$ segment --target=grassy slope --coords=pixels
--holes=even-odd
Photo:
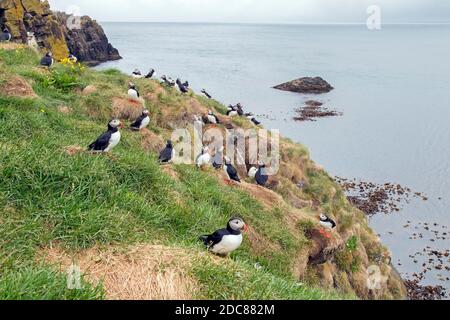
[[[0,49],[0,84],[10,74],[18,74],[31,82],[39,99],[20,99],[0,96],[0,245],[0,299],[32,298],[95,299],[104,297],[101,289],[89,286],[79,293],[64,290],[65,278],[36,260],[39,250],[53,243],[72,249],[83,249],[99,245],[145,243],[154,243],[186,248],[195,253],[204,250],[197,242],[197,236],[225,225],[228,218],[236,213],[241,214],[263,237],[278,246],[256,255],[248,243],[231,257],[233,261],[218,266],[211,261],[198,261],[190,271],[202,288],[196,294],[197,298],[288,299],[319,299],[342,298],[346,295],[297,284],[291,272],[292,257],[307,241],[301,237],[295,237],[288,231],[279,208],[269,211],[241,190],[221,185],[214,176],[185,165],[174,166],[180,178],[175,179],[164,173],[157,163],[155,154],[146,152],[141,148],[139,134],[125,132],[121,145],[114,150],[114,158],[83,153],[68,157],[63,148],[70,145],[85,146],[104,130],[110,103],[105,95],[95,94],[91,97],[82,97],[74,92],[64,93],[45,85],[45,75],[37,67],[37,56],[29,50],[6,51]],[[100,90],[113,96],[122,92],[128,80],[126,76],[114,71],[96,72],[89,70],[82,77],[83,84],[96,83]],[[61,104],[74,109],[70,116],[57,111]],[[166,103],[177,102],[183,98],[175,94],[168,97]],[[86,111],[86,105],[98,108],[94,116]],[[257,273],[253,266],[258,262],[265,268]],[[153,132],[160,132],[162,128],[154,127]],[[157,114],[156,106],[149,106]],[[148,83],[149,91],[153,84]]]

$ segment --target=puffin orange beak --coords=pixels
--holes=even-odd
[[[244,232],[248,232],[249,228],[249,227],[246,223],[244,226]]]
[[[125,126],[122,122],[119,127],[122,129],[126,128],[125,127]]]

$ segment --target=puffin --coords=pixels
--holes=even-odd
[[[197,167],[200,168],[203,166],[207,166],[211,165],[211,161],[212,159],[210,154],[209,153],[209,149],[206,145],[202,148],[201,155],[198,156],[196,162]]]
[[[137,118],[133,124],[131,124],[131,129],[134,130],[138,131],[143,129],[147,127],[150,123],[150,118],[149,114],[150,114],[149,110],[145,109],[140,117]]]
[[[150,70],[146,76],[145,74],[145,78],[148,79],[152,78],[154,76],[155,72],[155,71],[154,69],[150,69]]]
[[[236,250],[241,246],[243,241],[243,237],[242,232],[246,232],[249,228],[242,218],[238,217],[234,217],[229,220],[227,227],[224,229],[219,230],[210,235],[205,235],[200,237],[199,240],[203,242],[207,246],[208,250],[214,254],[224,257],[228,256],[231,253]]]
[[[164,75],[161,78],[165,84],[169,86],[170,87],[174,87],[176,83],[171,78]]]
[[[337,225],[335,221],[334,221],[326,215],[322,213],[320,216],[320,225],[327,230],[331,230],[335,229]]]
[[[70,55],[69,53],[68,60],[73,63],[77,63],[78,61],[77,57],[75,55],[71,54]]]
[[[121,121],[117,119],[112,119],[108,124],[108,130],[99,137],[96,141],[89,145],[88,149],[93,152],[98,153],[107,153],[111,151],[111,150],[118,145],[121,139],[121,134],[119,129],[123,127]]]
[[[166,164],[172,162],[174,155],[174,151],[172,141],[168,140],[165,149],[160,152],[159,160],[160,164]]]
[[[144,77],[139,69],[135,69],[132,73],[132,77],[138,79],[142,78]]]
[[[239,102],[236,106],[236,111],[237,111],[239,116],[244,116],[244,111],[242,106]]]
[[[0,42],[7,42],[11,41],[12,37],[12,36],[8,29],[6,28],[4,28],[2,32],[1,34],[0,32]]]
[[[246,113],[245,115],[247,118],[249,120],[254,124],[257,126],[261,124],[261,122],[260,122],[256,119],[252,113]]]
[[[336,222],[331,219],[326,215],[322,213],[320,216],[320,224],[323,229],[321,229],[319,230],[320,234],[321,234],[327,238],[330,239],[332,238],[332,233],[331,233],[336,227]]]
[[[50,52],[49,52],[41,59],[40,64],[42,66],[50,68],[54,63],[53,54]]]
[[[219,124],[220,122],[216,115],[214,115],[214,114],[211,110],[208,112],[207,119],[210,124]]]
[[[236,169],[232,164],[231,158],[225,157],[225,161],[224,168],[225,172],[227,173],[231,181],[232,180],[240,183],[241,181],[241,180]]]
[[[258,169],[255,167],[251,167],[248,172],[248,177],[252,178],[250,179],[255,179]]]
[[[186,85],[182,83],[180,79],[178,78],[176,81],[176,83],[178,86],[181,92],[186,94],[187,92],[188,94],[189,90]]]
[[[212,159],[212,163],[213,167],[217,170],[220,170],[223,166],[223,157],[224,147],[222,146],[218,149],[220,150],[217,150]]]
[[[212,96],[204,89],[202,89],[201,92],[202,93],[209,99],[212,99]]]
[[[267,171],[266,166],[263,162],[259,162],[259,167],[255,175],[255,179],[258,185],[265,187],[268,181],[269,177],[267,174]]]
[[[138,90],[137,89],[135,84],[131,83],[129,83],[129,85],[128,96],[133,99],[139,99],[140,95]]]
[[[227,116],[232,117],[238,116],[238,112],[235,106],[229,105],[228,107]]]

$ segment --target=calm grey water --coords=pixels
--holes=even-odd
[[[124,60],[103,64],[102,68],[115,67],[127,72],[139,67],[144,72],[153,67],[158,73],[189,80],[196,92],[205,87],[217,100],[226,104],[241,102],[249,110],[257,114],[268,114],[270,119],[263,119],[264,127],[281,129],[282,134],[309,147],[314,160],[324,166],[331,174],[379,183],[394,182],[424,193],[430,198],[428,202],[414,200],[399,213],[375,216],[370,222],[394,255],[394,263],[404,276],[422,270],[423,257],[417,265],[408,257],[427,247],[441,251],[450,248],[450,240],[431,241],[433,233],[413,228],[420,222],[440,224],[432,230],[440,230],[442,224],[450,227],[450,25],[422,26],[418,25],[386,26],[380,31],[368,31],[365,26],[304,26],[197,24],[143,24],[105,23],[104,27],[111,41],[121,52]],[[322,76],[337,88],[331,93],[315,97],[283,92],[270,88],[275,85],[301,76]],[[291,120],[294,109],[311,97],[326,102],[327,106],[345,112],[343,117],[330,118],[310,123],[297,123]],[[424,284],[438,284],[450,289],[450,282],[438,279],[450,276],[450,271],[430,272]],[[410,240],[412,233],[423,233],[424,239]],[[408,229],[402,227],[412,220],[412,227]]]

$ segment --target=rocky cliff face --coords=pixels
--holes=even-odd
[[[86,62],[91,65],[106,61],[120,59],[119,53],[109,42],[102,28],[94,21],[88,17],[81,17],[81,28],[77,29],[69,30],[66,25],[66,21],[69,16],[64,14],[56,14],[51,11],[48,1],[34,0],[0,0],[0,27],[7,27],[10,31],[13,37],[13,41],[25,43],[36,43],[39,49],[52,51],[56,59],[61,59],[67,57],[70,51],[78,57],[80,61]]]
[[[96,65],[102,62],[121,59],[119,52],[110,44],[106,35],[102,27],[94,20],[87,16],[80,17],[80,22],[81,28],[67,28],[67,22],[70,16],[62,12],[58,12],[56,15],[59,23],[62,27],[70,52],[76,56],[79,60],[84,62],[89,65]]]

